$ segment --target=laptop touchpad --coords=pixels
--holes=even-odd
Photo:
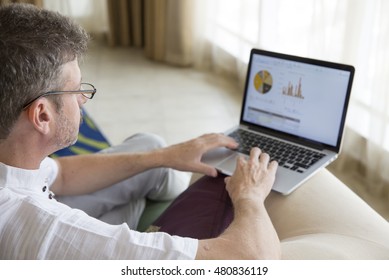
[[[233,174],[235,170],[238,157],[241,156],[248,158],[248,156],[242,154],[236,153],[234,153],[225,160],[218,165],[217,167],[220,171],[221,172],[228,175],[232,175]]]
[[[212,166],[218,166],[219,164],[220,163],[230,156],[236,152],[226,148],[216,148],[204,154],[201,161]]]

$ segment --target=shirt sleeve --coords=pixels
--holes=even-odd
[[[172,236],[162,232],[150,233],[143,233],[132,230],[125,223],[120,225],[110,225],[100,221],[87,215],[81,211],[72,209],[62,213],[60,217],[53,217],[52,223],[47,229],[47,244],[41,247],[46,249],[41,251],[40,258],[47,259],[105,259],[118,260],[123,259],[146,260],[176,260],[185,259],[194,260],[196,255],[198,244],[198,240],[190,238],[185,238],[177,236]],[[52,219],[47,216],[46,223]]]

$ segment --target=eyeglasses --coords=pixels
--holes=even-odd
[[[41,94],[27,103],[23,106],[23,110],[24,110],[34,102],[40,98],[52,95],[67,94],[82,94],[85,98],[89,99],[93,98],[97,90],[96,89],[92,84],[88,83],[81,83],[81,87],[80,90],[68,91],[51,91]]]

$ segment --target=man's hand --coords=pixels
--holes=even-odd
[[[250,153],[250,157],[247,161],[242,157],[238,158],[236,169],[233,175],[225,179],[226,183],[226,188],[234,205],[236,205],[242,200],[254,200],[259,203],[260,201],[262,204],[270,192],[275,179],[275,175],[278,164],[274,161],[269,163],[269,155],[261,152],[260,148],[253,148]]]
[[[234,208],[234,219],[227,229],[218,238],[200,240],[196,257],[198,259],[279,259],[281,255],[280,242],[277,234],[264,205],[264,201],[270,192],[275,179],[276,170],[278,165],[275,161],[269,162],[269,155],[263,153],[257,148],[253,148],[250,153],[250,157],[247,161],[242,157],[238,159],[236,170],[232,176],[225,179],[226,183],[226,188],[231,198]]]
[[[170,167],[178,170],[185,171],[196,172],[215,177],[217,176],[217,171],[215,168],[200,162],[203,154],[214,148],[223,147],[234,149],[239,145],[231,138],[222,134],[212,133],[214,134],[206,134],[192,140],[178,144],[165,148],[160,151],[165,163],[164,166]]]

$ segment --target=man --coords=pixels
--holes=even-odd
[[[134,135],[120,145],[98,154],[50,159],[48,155],[75,142],[80,124],[80,107],[97,92],[91,84],[82,83],[78,62],[87,47],[88,36],[82,28],[63,16],[28,5],[14,4],[0,8],[0,203],[0,259],[167,259],[280,258],[279,240],[264,206],[264,201],[271,189],[274,180],[277,163],[269,161],[269,157],[257,148],[253,149],[249,160],[239,159],[234,175],[226,180],[226,187],[234,207],[234,220],[224,233],[217,238],[202,240],[173,236],[163,233],[142,233],[129,229],[135,227],[143,207],[142,202],[146,196],[153,199],[172,199],[186,187],[187,180],[177,170],[202,173],[211,176],[217,176],[217,170],[200,162],[203,154],[213,148],[220,147],[236,148],[237,144],[232,139],[219,134],[210,134],[167,148],[159,137],[145,134]]]

